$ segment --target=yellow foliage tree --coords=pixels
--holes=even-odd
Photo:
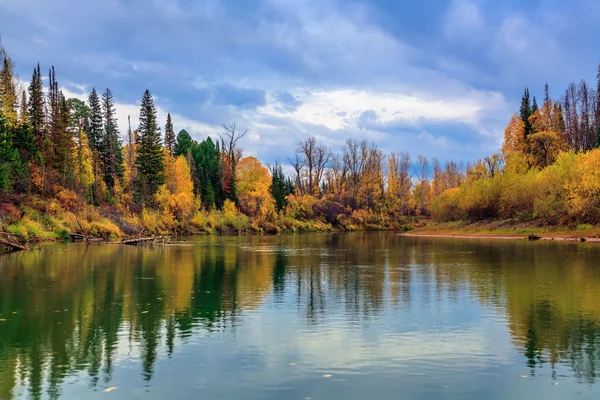
[[[156,195],[156,200],[163,212],[168,213],[176,219],[180,221],[186,221],[192,218],[195,212],[199,207],[199,200],[195,197],[193,189],[193,184],[189,168],[185,157],[181,156],[174,158],[166,152],[165,157],[165,171],[166,183],[160,187]]]
[[[83,130],[79,130],[77,137],[77,144],[74,148],[75,171],[75,176],[82,193],[87,194],[90,190],[95,181],[95,178],[93,168],[93,155],[89,145],[88,139],[86,134]]]
[[[515,114],[511,118],[508,125],[505,130],[504,135],[504,142],[502,148],[502,152],[506,158],[515,153],[523,153],[525,145],[524,141],[525,139],[525,127],[523,122],[519,115]]]
[[[567,187],[569,202],[569,213],[573,216],[578,218],[584,222],[591,223],[600,223],[600,149],[596,149],[589,152],[578,155],[577,160],[572,166],[574,179],[567,183]]]
[[[272,215],[274,211],[274,202],[269,189],[271,184],[271,176],[266,168],[262,166],[259,160],[254,157],[244,157],[240,161],[236,166],[237,188],[240,208],[245,214],[253,216],[260,215],[264,217]]]

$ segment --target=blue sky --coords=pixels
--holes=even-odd
[[[600,1],[514,0],[397,1],[393,0],[117,0],[0,0],[0,34],[22,80],[29,81],[33,67],[39,60],[44,70],[54,63],[59,81],[68,96],[85,98],[93,86],[100,90],[109,86],[117,98],[120,127],[124,134],[128,113],[136,127],[141,95],[147,87],[154,94],[162,120],[171,111],[176,130],[186,128],[197,140],[219,133],[221,124],[234,122],[250,131],[242,146],[246,152],[268,162],[289,157],[299,140],[313,135],[337,149],[346,137],[375,141],[383,150],[469,161],[499,150],[505,125],[518,106],[524,85],[541,98],[544,83],[548,81],[553,96],[558,97],[569,82],[584,78],[593,83],[600,56],[598,28]]]

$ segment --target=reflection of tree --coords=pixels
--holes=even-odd
[[[350,323],[363,324],[379,316],[388,302],[393,305],[392,311],[414,307],[417,302],[426,307],[433,301],[454,304],[466,293],[475,296],[482,305],[506,316],[513,339],[532,375],[546,362],[568,364],[580,381],[594,383],[598,375],[600,328],[600,303],[596,300],[600,287],[600,271],[593,266],[599,250],[593,248],[552,243],[498,243],[467,241],[415,239],[386,234],[284,236],[280,237],[206,238],[208,246],[155,249],[108,246],[89,247],[70,246],[68,251],[42,251],[13,254],[0,258],[0,318],[7,320],[0,324],[0,398],[12,398],[14,387],[23,381],[31,398],[58,397],[65,377],[86,370],[91,386],[107,385],[113,378],[120,340],[129,340],[129,348],[140,348],[142,378],[151,380],[162,351],[171,357],[179,344],[200,331],[229,330],[242,323],[245,311],[258,308],[271,292],[276,305],[291,301],[308,324],[325,323],[330,315],[342,316]]]

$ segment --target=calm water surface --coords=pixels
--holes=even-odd
[[[410,238],[387,233],[195,238],[168,247],[142,248],[111,245],[58,245],[0,257],[0,399],[204,399],[600,399],[600,246],[570,243]]]

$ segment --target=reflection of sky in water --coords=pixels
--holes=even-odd
[[[365,249],[364,252],[379,252],[382,262],[374,266],[362,258],[359,264],[347,257],[348,249],[320,249],[315,245],[304,248],[287,247],[264,240],[266,244],[242,244],[239,249],[225,239],[224,249],[250,254],[286,254],[280,287],[267,286],[268,291],[248,290],[246,281],[229,271],[222,285],[244,285],[246,299],[234,315],[227,307],[231,294],[223,293],[220,300],[226,312],[207,329],[206,323],[196,318],[190,331],[177,333],[171,356],[166,343],[166,327],[163,320],[158,332],[159,342],[151,381],[144,381],[141,371],[144,355],[138,333],[133,333],[128,321],[121,322],[112,362],[114,368],[111,381],[101,371],[98,386],[90,391],[88,371],[70,373],[61,387],[64,398],[83,399],[127,398],[172,399],[184,398],[255,399],[370,399],[530,399],[598,398],[598,386],[576,380],[569,362],[556,363],[552,369],[545,355],[532,377],[521,343],[525,339],[513,337],[507,307],[525,301],[526,295],[501,287],[498,301],[484,301],[481,297],[481,285],[493,287],[505,275],[522,273],[512,269],[499,274],[495,260],[482,269],[481,249],[494,244],[466,244],[438,247],[414,241],[399,257],[392,248]],[[436,255],[436,251],[446,258],[435,262],[411,262]],[[17,385],[13,394],[28,395],[23,386]],[[539,251],[553,251],[555,257],[563,250],[552,248]],[[109,393],[102,392],[111,385],[119,388]],[[370,293],[369,285],[380,285],[376,291]],[[591,254],[587,253],[581,259],[588,263]],[[472,275],[477,262],[481,271]],[[148,277],[145,269],[137,279]],[[164,292],[169,293],[168,277]],[[402,280],[393,274],[404,273]],[[568,253],[573,260],[578,254]]]

